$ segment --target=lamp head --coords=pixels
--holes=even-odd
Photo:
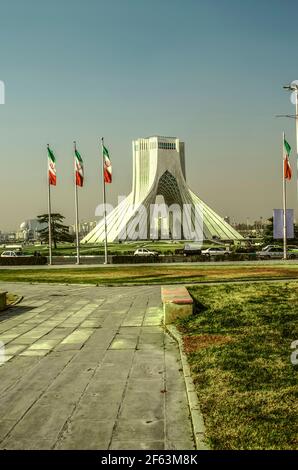
[[[286,85],[283,86],[283,88],[289,91],[297,91],[298,89],[298,85],[297,81],[295,81],[290,84]]]

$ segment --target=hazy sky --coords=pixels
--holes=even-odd
[[[113,184],[108,187],[108,200],[114,202],[117,194],[126,194],[130,191],[132,175],[131,139],[154,134],[176,136],[186,142],[187,179],[191,188],[208,204],[222,215],[241,220],[270,217],[274,208],[281,207],[281,146],[282,130],[286,131],[289,142],[295,150],[294,120],[274,118],[275,114],[294,113],[294,108],[282,85],[298,78],[298,55],[297,2],[293,0],[141,0],[0,0],[0,79],[6,84],[6,105],[0,105],[0,230],[16,229],[21,222],[47,211],[46,159],[46,144],[50,143],[57,156],[58,186],[53,189],[53,210],[65,214],[68,223],[73,223],[74,211],[72,143],[75,138],[85,162],[86,184],[80,192],[81,219],[94,219],[94,211],[101,198],[99,138],[103,135],[110,150],[113,166]],[[297,210],[294,180],[289,186],[289,206]],[[291,162],[294,168],[295,151]]]

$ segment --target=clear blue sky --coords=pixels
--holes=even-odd
[[[0,0],[0,79],[6,83],[6,104],[0,106],[0,230],[16,228],[24,220],[46,211],[46,143],[50,143],[57,155],[58,185],[53,191],[53,210],[66,214],[68,223],[73,223],[72,143],[75,138],[85,161],[86,184],[81,193],[81,217],[87,220],[94,218],[95,205],[102,199],[99,172],[99,138],[103,135],[111,152],[115,180],[108,190],[108,199],[114,201],[117,194],[126,194],[130,191],[132,172],[131,139],[151,135],[175,135],[186,142],[187,175],[190,186],[201,198],[222,215],[241,220],[271,216],[273,208],[281,206],[281,134],[284,129],[294,150],[295,144],[294,121],[274,118],[274,114],[295,112],[282,85],[298,78],[297,46],[298,42],[297,4],[295,0],[154,0]],[[289,207],[297,208],[294,180],[289,186]]]

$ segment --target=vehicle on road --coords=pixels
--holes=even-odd
[[[198,245],[191,243],[193,244],[185,244],[183,252],[184,256],[197,255],[201,255],[201,244],[196,244]]]
[[[202,255],[207,256],[223,256],[221,255],[227,256],[230,252],[230,251],[223,247],[211,247],[205,250],[202,250]]]
[[[22,256],[22,252],[18,251],[5,251],[1,253],[1,257],[17,257]]]
[[[260,260],[273,259],[282,259],[284,254],[283,251],[283,247],[281,246],[274,246],[270,245],[266,247],[263,250],[256,253],[257,258],[262,259]],[[298,249],[295,247],[288,247],[287,250],[287,257],[290,259],[294,259],[298,258]]]
[[[279,249],[281,248],[280,245],[274,245],[268,244],[270,245],[267,245],[261,248],[262,249],[258,251],[266,251],[270,248],[279,248]]]
[[[134,252],[134,256],[158,256],[158,252],[147,250],[149,249],[143,248],[139,248]]]

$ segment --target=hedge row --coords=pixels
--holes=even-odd
[[[241,261],[256,260],[257,258],[255,253],[231,253],[227,255],[204,256],[202,255],[194,255],[186,256],[178,254],[174,255],[156,256],[144,256],[122,255],[113,255],[109,254],[109,263],[114,264],[125,264],[156,263],[197,262],[220,261]],[[36,265],[43,265],[47,264],[47,258],[43,256],[28,256],[24,257],[14,257],[0,258],[0,266],[13,266]],[[82,256],[81,259],[82,264],[102,264],[104,261],[104,256]],[[75,264],[76,258],[74,257],[53,256],[53,264]]]
[[[15,266],[34,265],[43,265],[47,264],[47,258],[43,256],[19,256],[15,257],[0,257],[0,265],[3,266]]]

